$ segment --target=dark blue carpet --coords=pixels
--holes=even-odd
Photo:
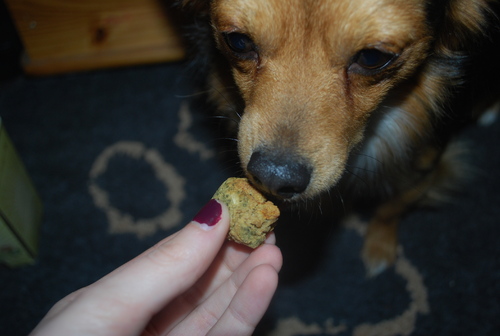
[[[17,269],[0,266],[0,335],[26,335],[54,303],[67,294],[96,280],[184,225],[210,197],[221,182],[238,171],[235,163],[219,152],[215,121],[188,97],[194,90],[182,64],[161,65],[40,78],[17,77],[0,83],[0,115],[42,198],[45,209],[40,235],[40,249],[36,264]],[[500,205],[500,120],[487,127],[474,126],[466,129],[462,137],[471,147],[471,160],[477,171],[475,179],[451,202],[435,210],[419,210],[406,217],[400,230],[401,248],[396,265],[376,278],[366,278],[359,254],[362,242],[363,223],[351,219],[346,228],[330,229],[321,224],[321,243],[290,244],[287,233],[301,233],[302,227],[283,222],[278,229],[278,245],[283,248],[285,260],[281,284],[269,310],[258,329],[256,335],[500,335]]]

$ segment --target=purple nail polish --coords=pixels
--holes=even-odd
[[[193,220],[201,224],[205,224],[210,227],[216,225],[220,221],[222,214],[222,207],[215,199],[211,199],[196,215]]]

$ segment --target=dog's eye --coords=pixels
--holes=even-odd
[[[372,70],[374,69],[378,69],[382,68],[388,64],[392,60],[394,56],[393,54],[385,53],[376,49],[365,49],[360,52],[357,57],[356,62],[358,64],[364,68]]]
[[[237,33],[233,32],[234,33],[230,33],[224,34],[224,38],[225,42],[231,51],[233,51],[238,57],[246,59],[250,59],[256,57],[256,49],[255,45],[251,39],[251,38],[246,35],[241,33]]]
[[[371,72],[381,70],[387,66],[392,62],[395,57],[395,54],[383,52],[377,49],[364,49],[359,52],[354,59],[352,66],[358,67],[358,71],[359,70]]]

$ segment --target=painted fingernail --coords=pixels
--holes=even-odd
[[[205,224],[209,227],[216,225],[220,221],[222,214],[222,208],[221,204],[214,199],[211,199],[197,214],[192,220],[201,224]]]

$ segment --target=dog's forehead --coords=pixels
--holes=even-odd
[[[216,10],[225,12],[229,14],[241,14],[246,15],[270,13],[284,13],[286,17],[291,18],[289,14],[295,13],[299,15],[308,14],[317,11],[323,12],[326,14],[340,12],[344,14],[351,13],[357,13],[376,14],[376,11],[390,7],[397,7],[401,9],[407,8],[413,10],[415,6],[420,7],[425,5],[428,0],[212,0],[212,8],[217,7]]]
[[[268,43],[275,46],[293,39],[301,38],[305,39],[310,38],[315,39],[322,36],[343,44],[350,39],[349,43],[369,44],[371,39],[375,42],[383,39],[400,41],[403,45],[407,39],[414,39],[416,34],[422,31],[425,19],[425,0],[419,0],[214,0],[212,8],[212,17],[216,26],[223,31],[239,30],[252,36],[260,43],[265,43],[266,39],[273,39]]]

